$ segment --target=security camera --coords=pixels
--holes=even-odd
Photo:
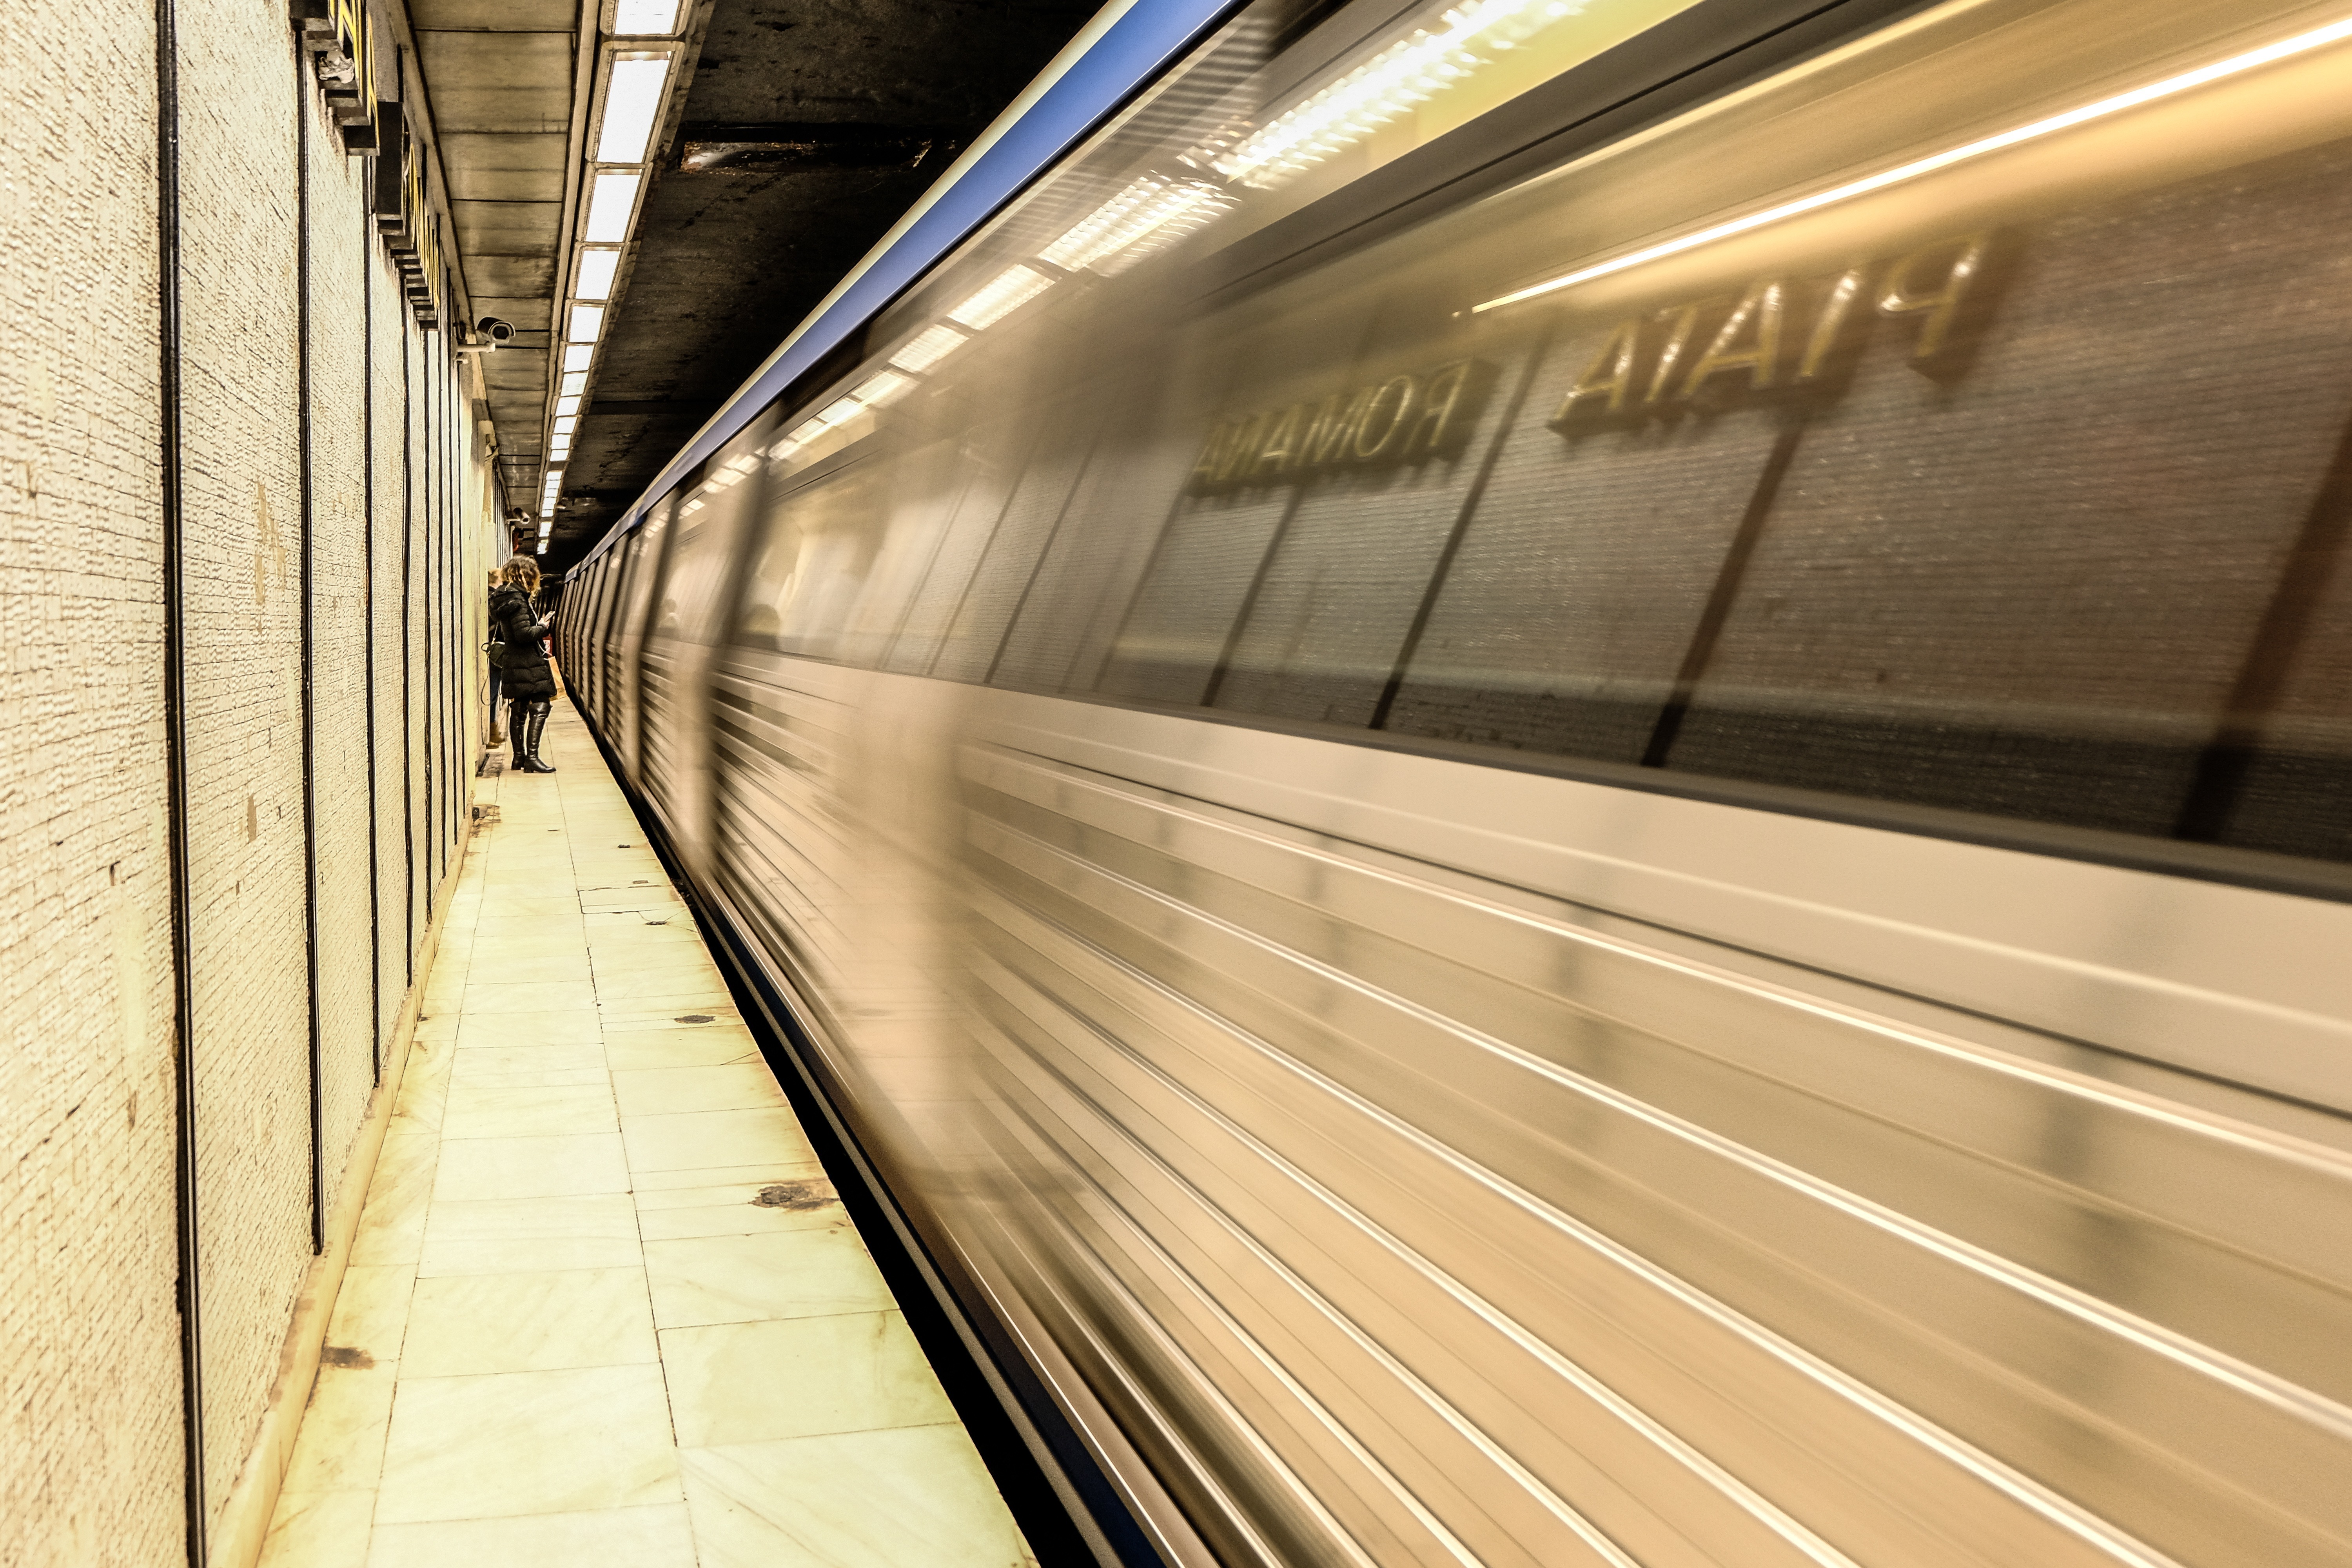
[[[501,319],[486,316],[476,324],[475,340],[472,343],[456,348],[454,352],[462,355],[488,353],[512,341],[516,335],[516,329],[509,322]]]

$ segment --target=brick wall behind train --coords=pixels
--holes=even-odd
[[[30,0],[0,15],[0,165],[11,210],[0,256],[0,594],[9,631],[0,665],[0,1562],[157,1563],[181,1554],[183,1433],[174,1281],[173,1093],[156,289],[152,36],[113,16]],[[249,1455],[310,1255],[309,1021],[304,908],[296,116],[318,105],[297,64],[282,6],[243,1],[182,16],[182,185],[189,779],[207,1497],[215,1518]],[[459,817],[462,712],[436,772],[444,808],[429,811],[415,745],[434,679],[461,701],[469,681],[446,668],[459,637],[423,642],[423,546],[425,473],[404,485],[404,441],[423,432],[421,366],[446,345],[417,331],[368,224],[359,160],[345,157],[322,118],[311,122],[317,876],[327,1194],[334,1201],[374,1078],[367,948],[381,929],[383,1019],[395,1017],[407,977],[410,902],[408,798],[420,861]],[[367,595],[374,588],[378,909],[369,909]],[[374,559],[368,559],[365,342],[373,325]],[[441,591],[459,605],[488,531],[444,569]],[[403,555],[418,573],[403,624]]]

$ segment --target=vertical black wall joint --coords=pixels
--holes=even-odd
[[[362,351],[363,562],[362,603],[365,618],[363,637],[366,741],[370,917],[371,1083],[381,1086],[383,1041],[381,931],[381,827],[379,801],[375,564],[376,557],[374,310],[376,272],[373,216],[362,210],[361,259],[363,339]]]
[[[184,1541],[190,1568],[204,1568],[207,1555],[198,1218],[196,1097],[194,1056],[194,989],[192,965],[186,652],[186,549],[184,487],[179,109],[176,0],[156,0],[154,16],[157,141],[160,516],[162,531],[167,855],[173,1003],[176,1280],[183,1386]]]
[[[307,88],[304,52],[294,49],[297,160],[297,372],[299,499],[299,577],[300,596],[299,715],[301,743],[305,945],[308,1034],[310,1230],[314,1256],[323,1253],[325,1197],[322,1047],[320,991],[314,679],[316,649],[313,362],[311,122],[316,100]]]

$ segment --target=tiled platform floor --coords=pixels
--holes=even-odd
[[[558,773],[484,779],[478,796],[501,815],[476,836],[433,972],[416,1038],[263,1559],[265,1568],[1011,1568],[1030,1560],[1019,1533],[757,1051],[692,924],[578,718],[561,703],[545,739]]]

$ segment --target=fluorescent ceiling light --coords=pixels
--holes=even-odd
[[[916,336],[892,356],[889,363],[901,370],[918,374],[927,371],[967,341],[964,334],[944,324],[935,324]]]
[[[567,346],[563,351],[561,368],[566,372],[586,370],[592,364],[594,352],[593,343]]]
[[[569,342],[593,344],[600,333],[605,310],[603,306],[575,303],[571,305],[566,336]]]
[[[565,374],[561,377],[560,395],[568,396],[583,395],[587,376],[585,371]]]
[[[2352,37],[2352,17],[2290,38],[1952,148],[1825,190],[1598,262],[1474,306],[1473,313],[1500,308],[1617,273],[1925,176],[1970,161]]]
[[[554,435],[560,439],[569,437],[576,429],[578,416],[566,416],[556,418],[553,425]]]
[[[577,415],[582,400],[579,395],[559,396],[556,405],[556,413],[559,417],[573,416]]]
[[[855,389],[850,395],[866,405],[877,405],[891,400],[917,384],[911,378],[892,369],[884,369],[875,374]]]
[[[660,36],[673,34],[677,29],[678,0],[618,0],[614,32],[621,36]]]
[[[636,172],[598,173],[594,179],[583,239],[593,242],[616,243],[626,238],[642,175]]]
[[[548,543],[543,538],[537,545],[534,553],[538,555],[543,555],[547,552]]]
[[[1236,204],[1218,186],[1200,179],[1170,177],[1152,174],[1137,179],[1041,252],[1042,258],[1066,271],[1078,271],[1114,258],[1148,239],[1151,242],[1129,261],[1171,243]]]
[[[670,62],[667,54],[620,56],[614,59],[608,79],[595,161],[604,163],[636,163],[643,161],[660,110]]]
[[[950,320],[977,331],[985,329],[1051,286],[1052,279],[1027,266],[1016,264],[1005,270],[946,314]]]
[[[1187,161],[1204,161],[1232,180],[1270,189],[1357,142],[1491,62],[1486,52],[1505,52],[1550,23],[1585,9],[1566,0],[1471,0],[1446,12],[1437,31],[1416,31],[1223,152],[1202,151]]]
[[[609,299],[620,255],[615,249],[587,248],[581,251],[572,293],[578,299],[600,301]]]
[[[798,424],[767,449],[770,457],[782,459],[825,433],[878,407],[919,384],[913,377],[886,367]]]

